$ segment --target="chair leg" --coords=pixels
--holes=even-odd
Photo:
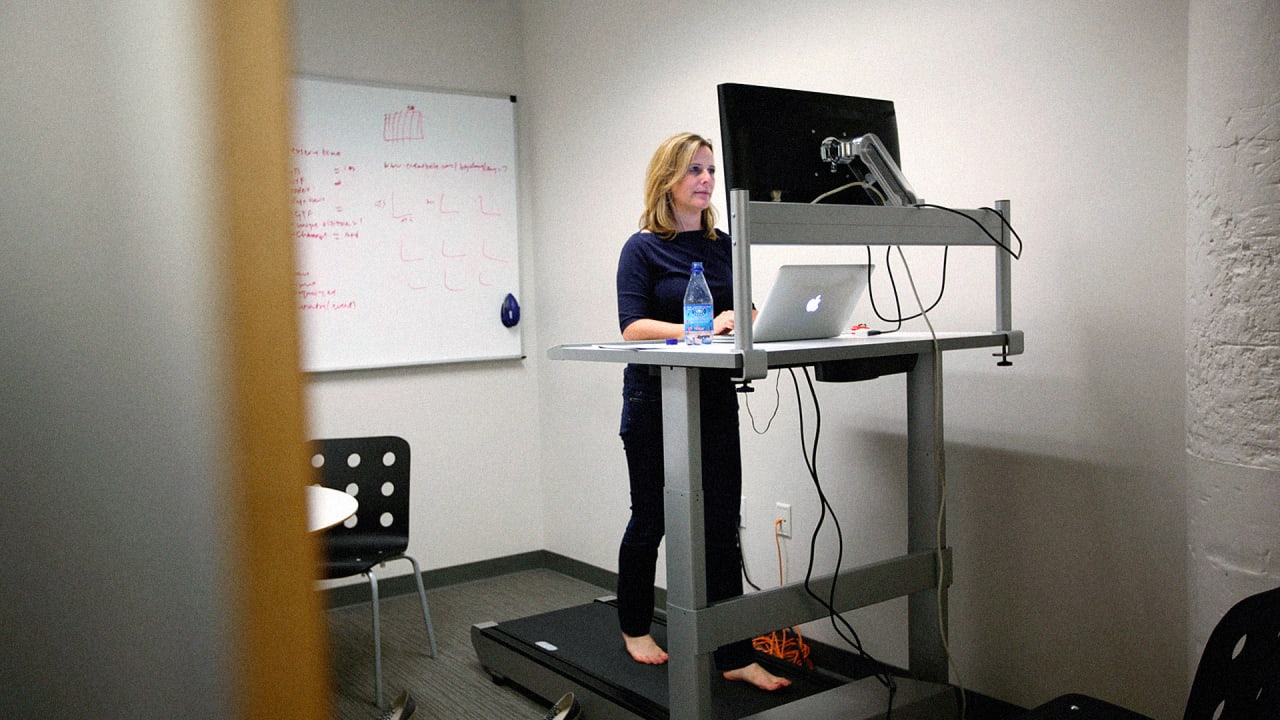
[[[371,570],[365,573],[370,585],[373,628],[375,671],[375,687],[376,705],[379,709],[383,709],[382,675],[380,629],[379,595],[376,577]]]
[[[421,573],[418,562],[412,557],[405,555],[405,559],[409,560],[413,567],[414,577],[416,582],[429,639],[431,657],[436,659],[438,652],[436,638],[429,612],[427,599]]]

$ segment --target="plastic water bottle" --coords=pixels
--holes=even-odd
[[[687,345],[710,344],[714,328],[713,321],[713,299],[704,275],[702,262],[693,262],[690,279],[685,293],[683,309],[684,317],[684,337]]]

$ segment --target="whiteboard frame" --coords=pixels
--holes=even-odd
[[[290,155],[298,140],[296,133],[300,110],[296,105],[297,81],[315,81],[346,86],[432,95],[457,96],[509,101],[511,108],[511,139],[513,175],[512,185],[515,220],[513,230],[516,267],[512,295],[521,303],[523,278],[521,251],[523,236],[523,218],[520,166],[520,113],[517,95],[377,81],[308,73],[292,73],[289,78],[291,103],[290,120]],[[383,362],[332,363],[308,366],[302,347],[299,348],[300,371],[309,374],[364,371],[462,363],[520,360],[527,358],[522,324],[527,316],[523,304],[520,308],[520,323],[512,329],[516,335],[514,351],[457,355],[416,359],[394,359]],[[292,225],[295,269],[301,269],[301,256],[296,228]],[[299,342],[305,344],[303,334],[306,329],[299,309],[298,314]],[[493,315],[498,315],[501,307],[493,307]],[[296,168],[291,157],[290,166]]]

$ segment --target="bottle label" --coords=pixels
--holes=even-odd
[[[684,305],[684,328],[686,342],[690,344],[701,344],[709,342],[714,328],[713,321],[713,310],[711,304],[697,304],[691,303]]]

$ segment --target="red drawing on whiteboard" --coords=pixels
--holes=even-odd
[[[414,140],[420,140],[424,139],[423,126],[423,114],[412,105],[403,110],[384,114],[384,142],[404,142]]]
[[[391,195],[390,208],[390,212],[392,219],[397,220],[404,223],[413,221],[413,214],[412,210],[407,210],[403,212],[397,212],[395,195],[394,191]]]
[[[487,239],[482,244],[482,255],[485,259],[502,263],[508,263],[509,259],[494,255],[488,248],[488,243]]]
[[[438,203],[437,201],[438,212],[441,214],[451,215],[452,214],[458,214],[462,211],[455,209],[445,209],[444,194],[441,194]]]
[[[467,289],[465,286],[451,283],[449,277],[449,271],[447,267],[443,273],[443,287],[450,292],[461,292]]]
[[[446,247],[447,239],[442,239],[440,253],[443,258],[459,258],[466,257],[468,253],[462,252],[450,252]]]
[[[480,210],[481,214],[489,216],[501,216],[502,212],[495,209],[487,209],[485,203],[485,197],[482,195],[478,196]]]
[[[400,260],[403,262],[417,262],[425,260],[425,257],[419,256],[411,256],[406,247],[407,237],[402,236],[400,240]]]

